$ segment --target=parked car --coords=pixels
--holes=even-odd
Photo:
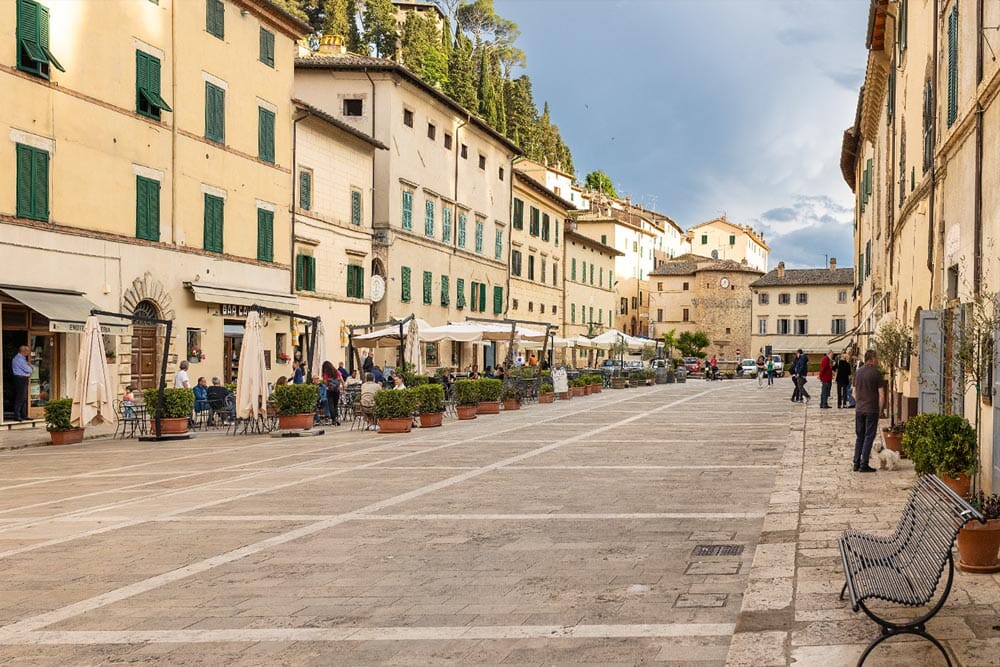
[[[772,364],[773,370],[776,377],[784,377],[784,364],[781,355],[777,354],[773,354],[772,359],[773,363]]]
[[[687,372],[691,373],[700,372],[702,368],[701,360],[695,357],[688,357],[683,359],[683,365]]]
[[[627,360],[625,363],[625,369],[629,371],[638,371],[644,370],[644,363],[640,360]]]
[[[756,360],[748,358],[742,360],[740,367],[740,373],[745,376],[750,377],[756,376],[758,370]]]
[[[605,359],[601,365],[602,369],[611,371],[618,370],[622,369],[623,365],[621,361],[617,359]]]

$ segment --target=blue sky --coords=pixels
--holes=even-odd
[[[789,266],[821,266],[827,256],[836,256],[840,266],[852,266],[852,197],[839,172],[841,133],[853,120],[866,60],[865,39],[869,0],[494,0],[498,13],[518,23],[537,103],[549,100],[553,115],[573,153],[578,178],[599,167],[609,173],[619,193],[672,216],[684,229],[725,212],[731,221],[751,224],[763,230],[771,248],[771,268],[781,259]]]

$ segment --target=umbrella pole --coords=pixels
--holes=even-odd
[[[399,349],[399,365],[400,372],[405,372],[405,347],[404,326],[403,322],[399,322],[399,338],[400,342]]]
[[[165,391],[166,385],[167,363],[169,349],[169,345],[172,333],[172,321],[167,321],[166,325],[163,354],[161,361],[161,370],[158,394],[154,420],[155,428],[155,437],[160,438],[162,434],[162,427],[161,420],[165,407]]]
[[[317,319],[313,324],[311,332],[311,339],[308,352],[308,369],[309,375],[308,382],[312,383],[312,379],[316,374],[314,364],[316,349],[317,332],[319,325],[319,319]]]

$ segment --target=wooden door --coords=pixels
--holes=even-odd
[[[156,347],[157,331],[155,326],[141,326],[135,325],[133,329],[131,359],[131,384],[135,389],[155,388],[157,384],[157,352]]]

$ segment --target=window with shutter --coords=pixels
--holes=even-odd
[[[136,180],[136,237],[142,239],[153,241],[160,241],[159,219],[160,207],[159,199],[160,191],[160,182],[137,175]]]
[[[350,298],[356,298],[360,299],[364,298],[364,268],[359,265],[348,265],[348,271],[347,296]]]
[[[575,281],[577,278],[577,267],[576,258],[571,258],[571,279]]]
[[[222,253],[223,251],[224,202],[221,197],[205,194],[204,199],[204,233],[203,246],[205,250]]]
[[[259,45],[260,47],[259,60],[266,65],[273,68],[274,66],[274,44],[275,42],[273,33],[261,27],[260,32]]]
[[[402,196],[402,218],[401,225],[404,230],[412,230],[412,193],[408,191],[403,191]]]
[[[452,238],[452,209],[445,205],[442,210],[443,232],[442,240],[446,243],[450,243]]]
[[[400,298],[402,302],[409,302],[411,299],[411,271],[410,267],[403,266],[401,269],[401,294]]]
[[[273,261],[273,228],[274,212],[259,208],[257,212],[258,222],[258,229],[257,258],[260,261],[265,261],[269,262]]]
[[[923,172],[926,173],[931,167],[933,160],[933,123],[934,119],[933,102],[933,91],[931,79],[926,79],[924,87],[923,118]],[[902,193],[904,188],[903,179],[901,175],[901,184],[900,188]]]
[[[435,211],[435,205],[433,200],[425,200],[425,236],[430,237],[434,237]]]
[[[593,285],[594,283],[594,266],[592,262],[589,267],[589,284]]]
[[[32,0],[17,0],[16,36],[17,48],[17,66],[19,70],[34,74],[46,79],[50,78],[50,65],[61,71],[65,70],[49,49],[49,9]]]
[[[465,280],[462,278],[457,278],[456,283],[456,307],[459,309],[464,309],[466,305],[465,288]]]
[[[483,221],[477,220],[475,224],[475,252],[478,254],[482,254],[483,250]]]
[[[206,81],[205,96],[205,138],[218,143],[225,143],[225,90]]]
[[[160,83],[161,64],[159,59],[142,51],[136,50],[136,111],[143,115],[157,120],[161,119],[161,111],[173,111],[160,95],[161,81]]]
[[[497,229],[495,232],[495,259],[500,260],[502,259],[503,249],[503,233],[502,229]]]
[[[48,169],[49,155],[46,151],[21,144],[16,144],[16,212],[18,217],[42,221],[48,221],[49,216],[48,203]]]
[[[423,274],[422,289],[423,302],[426,306],[432,304],[432,273],[428,271],[424,271]]]
[[[521,264],[521,252],[517,250],[512,250],[511,255],[511,271],[512,275],[516,276],[520,276],[522,271]]]
[[[571,311],[571,323],[575,324],[576,322],[576,307],[575,303],[570,305]]]
[[[275,163],[275,138],[274,134],[275,124],[275,113],[262,107],[258,107],[258,156],[260,160],[271,163]]]
[[[351,194],[351,225],[360,226],[362,222],[362,194],[360,190],[352,189]]]
[[[316,258],[313,256],[307,256],[306,259],[307,274],[306,278],[307,278],[306,290],[311,291],[316,291],[316,279],[317,275],[316,264]]]
[[[311,207],[311,187],[312,173],[308,171],[300,171],[300,180],[299,207],[303,210],[309,211]]]
[[[441,279],[440,298],[441,306],[448,306],[450,302],[450,283],[448,275],[442,275]]]
[[[465,214],[460,213],[458,217],[458,230],[457,239],[458,247],[462,248],[466,248],[466,223],[467,219]]]
[[[304,272],[305,256],[301,254],[297,254],[295,260],[295,284],[296,290],[300,290],[304,289]]]
[[[901,0],[898,17],[898,38],[899,56],[902,57],[907,47],[908,17],[908,0]]]
[[[530,235],[538,237],[540,233],[539,224],[540,213],[539,209],[530,206],[529,213],[529,231]]]
[[[503,288],[500,286],[494,286],[493,291],[493,313],[498,315],[503,313]]]
[[[478,283],[474,281],[470,283],[470,308],[472,312],[476,312],[478,309],[478,301],[477,297],[478,293]]]
[[[543,241],[549,241],[550,237],[550,217],[547,213],[542,215],[542,220],[541,237]]]
[[[513,218],[512,225],[514,229],[523,230],[523,224],[524,202],[518,198],[514,198],[513,203]]]
[[[222,0],[206,0],[206,31],[220,39],[224,39],[224,4]]]
[[[948,86],[947,113],[947,123],[950,128],[957,118],[958,69],[958,4],[957,0],[948,16],[947,36],[948,40],[948,59],[947,82]]]

